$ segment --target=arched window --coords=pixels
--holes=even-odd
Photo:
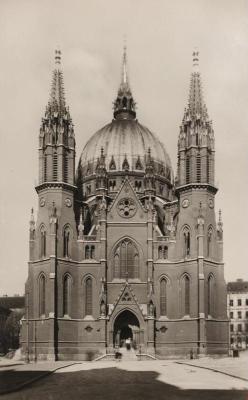
[[[88,245],[85,247],[85,259],[89,259],[90,257],[90,249]]]
[[[68,182],[68,155],[65,155],[64,158],[64,182]]]
[[[39,278],[39,316],[44,316],[45,314],[45,309],[46,301],[45,303],[46,291],[46,283],[44,274],[41,274]]]
[[[90,277],[88,277],[85,282],[85,315],[92,315],[92,294],[93,296],[92,278]]]
[[[164,277],[160,282],[160,315],[164,315],[163,316],[167,315],[167,281]]]
[[[212,253],[212,236],[213,232],[211,226],[208,230],[207,241],[207,256],[210,257],[211,257]]]
[[[162,246],[159,246],[158,251],[158,258],[161,259],[162,257]]]
[[[187,185],[190,181],[190,160],[189,156],[186,156],[186,183]]]
[[[42,226],[40,230],[40,254],[41,258],[46,257],[46,230],[44,226]]]
[[[207,309],[208,315],[209,315],[213,316],[214,308],[214,279],[213,275],[210,275],[208,278],[207,284],[208,298],[208,311]]]
[[[196,176],[197,182],[201,182],[201,157],[199,153],[196,158]]]
[[[190,255],[190,232],[188,228],[185,228],[183,233],[184,245],[184,257],[186,257]]]
[[[206,170],[207,174],[206,174],[207,176],[207,183],[210,183],[210,158],[209,154],[207,154],[207,158],[206,162],[207,161],[206,166],[207,172]]]
[[[63,256],[66,257],[70,257],[70,231],[69,227],[67,227],[64,229],[63,238]]]
[[[188,276],[186,275],[185,275],[182,280],[181,285],[182,283],[182,305],[183,315],[190,315],[190,280]]]
[[[70,315],[71,294],[71,278],[67,273],[64,277],[63,284],[63,315]]]
[[[139,254],[137,249],[134,243],[130,239],[125,239],[118,245],[115,251],[114,256],[114,277],[119,278],[127,279],[128,278],[138,278],[139,274]]]
[[[163,258],[166,259],[168,258],[168,248],[166,245],[163,250]]]
[[[91,251],[90,258],[93,259],[95,258],[95,246],[91,246]]]
[[[44,163],[43,178],[44,182],[48,181],[47,180],[47,156],[45,153],[44,158]]]
[[[57,153],[54,153],[53,156],[53,181],[57,181],[58,177],[58,160]]]

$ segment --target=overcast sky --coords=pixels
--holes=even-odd
[[[226,280],[234,280],[239,277],[248,280],[247,265],[248,229],[247,212],[248,192],[247,185],[248,151],[248,1],[236,0],[124,0],[67,0],[0,0],[0,128],[1,146],[0,169],[1,173],[0,294],[23,293],[27,275],[29,218],[31,206],[37,211],[37,197],[34,186],[38,176],[38,137],[41,118],[44,114],[50,91],[55,48],[59,45],[62,53],[66,98],[74,122],[77,145],[77,161],[88,138],[97,130],[112,119],[112,102],[115,97],[120,78],[120,68],[124,34],[127,38],[129,76],[134,97],[138,105],[137,118],[159,136],[165,145],[176,172],[177,139],[184,108],[187,102],[193,50],[196,45],[200,52],[200,62],[205,100],[214,126],[216,143],[216,182],[219,188],[216,198],[216,212],[220,207],[223,211],[225,274]]]

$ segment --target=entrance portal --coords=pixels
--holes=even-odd
[[[140,325],[137,317],[129,310],[125,310],[119,315],[117,317],[114,323],[114,347],[120,347],[124,346],[127,341],[134,347],[140,343]]]

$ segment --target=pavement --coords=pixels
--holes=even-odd
[[[71,399],[103,400],[142,399],[156,400],[193,399],[209,400],[213,399],[224,400],[248,400],[248,351],[239,358],[203,358],[196,360],[188,360],[122,361],[74,362],[41,362],[33,364],[17,364],[9,360],[5,361],[0,360],[0,391],[1,397],[7,400],[37,400],[41,399],[56,400]]]

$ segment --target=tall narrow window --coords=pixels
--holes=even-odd
[[[206,170],[207,183],[210,183],[210,158],[209,154],[207,154],[206,165],[206,166],[207,172]]]
[[[95,246],[91,246],[91,251],[90,258],[93,259],[95,258]]]
[[[65,275],[63,283],[63,315],[70,315],[70,306],[71,288],[71,278],[68,274],[66,275]]]
[[[196,176],[197,182],[201,182],[201,157],[199,153],[196,158]]]
[[[46,289],[45,284],[46,286],[45,277],[42,273],[39,278],[39,314],[40,316],[44,316],[45,314],[45,303]]]
[[[47,180],[47,156],[45,153],[44,158],[44,166],[43,175],[44,173],[43,178],[44,182],[48,181]]]
[[[190,234],[189,229],[186,228],[184,231],[183,235],[184,243],[184,257],[186,257],[190,255]]]
[[[40,232],[40,254],[41,258],[46,257],[46,231],[44,226],[42,226]]]
[[[211,255],[212,251],[212,230],[213,229],[209,228],[207,238],[207,255],[209,258],[212,254]]]
[[[92,315],[92,282],[92,278],[88,277],[85,282],[85,314],[88,315]]]
[[[166,245],[163,250],[163,258],[166,259],[168,258],[168,248]]]
[[[119,278],[120,274],[120,267],[119,258],[119,254],[115,254],[114,259],[114,276],[115,278]]]
[[[182,305],[183,315],[190,315],[190,280],[188,276],[186,275],[185,275],[182,280],[182,284],[181,282],[182,288]]]
[[[57,181],[58,179],[58,162],[57,153],[54,153],[53,156],[53,181]]]
[[[65,257],[69,257],[70,255],[70,231],[68,227],[64,229],[63,238],[63,256]]]
[[[85,247],[85,259],[89,259],[90,257],[90,249],[88,245]]]
[[[164,316],[167,315],[167,282],[165,278],[163,278],[160,283],[160,314]]]
[[[68,182],[68,155],[64,155],[64,182]]]
[[[190,160],[189,156],[186,156],[186,183],[187,185],[190,181]]]
[[[207,282],[208,288],[207,286],[208,294],[208,315],[209,315],[213,316],[214,308],[214,277],[211,275],[210,275]]]

